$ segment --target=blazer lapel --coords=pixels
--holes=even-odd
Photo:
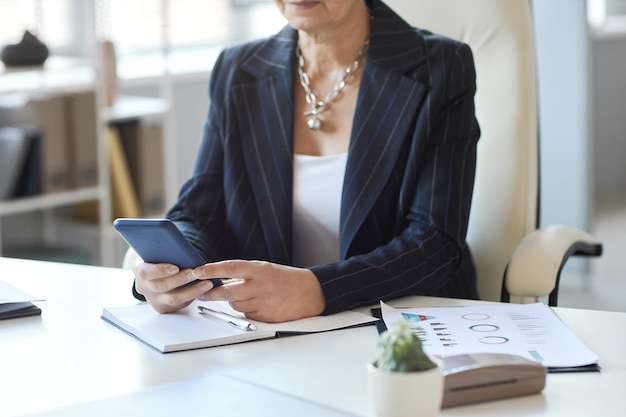
[[[404,75],[409,71],[414,71],[424,60],[424,52],[422,48],[415,49],[414,31],[409,25],[403,25],[395,13],[383,5],[379,3],[374,25],[379,26],[372,32],[382,34],[370,40],[370,48],[361,83],[353,127],[344,185],[341,212],[340,248],[342,260],[349,256],[349,248],[358,230],[390,178],[402,150],[412,138],[409,130],[415,122],[416,114],[424,100],[426,89],[424,85]],[[407,61],[407,56],[414,58]]]
[[[293,97],[292,93],[295,32],[287,27],[265,47],[245,61],[241,66],[257,78],[255,82],[249,82],[236,86],[233,90],[234,108],[238,109],[238,128],[241,133],[240,138],[242,151],[267,246],[273,261],[287,264],[291,261],[292,233],[292,217],[293,143],[292,139],[293,125]]]
[[[362,78],[353,126],[342,199],[340,241],[341,257],[345,258],[356,233],[389,179],[402,149],[411,138],[407,135],[426,93],[424,85],[404,76],[424,61],[424,50],[415,48],[414,31],[410,26],[404,25],[397,15],[383,4],[379,2],[374,23],[381,36],[371,38],[367,61]],[[293,94],[295,57],[293,53],[297,39],[297,32],[288,26],[241,65],[257,80],[233,87],[233,104],[237,110],[241,147],[270,256],[276,262],[290,263],[292,242],[293,132]],[[414,60],[406,60],[408,54]]]

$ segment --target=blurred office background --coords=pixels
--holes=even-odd
[[[567,266],[562,283],[561,305],[626,311],[626,260],[621,251],[626,248],[626,138],[626,0],[532,0],[536,26],[541,122],[541,224],[569,224],[589,231],[604,243],[605,255],[588,261],[578,260]],[[178,188],[190,173],[207,107],[207,83],[213,61],[224,46],[275,33],[285,22],[270,0],[0,0],[0,47],[19,42],[25,29],[29,29],[48,45],[52,56],[67,56],[90,60],[95,57],[94,45],[97,40],[111,40],[115,46],[119,87],[124,94],[163,98],[168,104],[165,127],[168,173],[164,179],[166,205],[174,201]],[[40,238],[41,214],[19,213],[0,217],[0,236],[5,248],[15,244],[27,244]],[[13,79],[4,83],[0,72],[0,93],[15,86]],[[85,240],[80,246],[97,253],[96,243]],[[104,263],[98,255],[88,256],[89,263]],[[413,0],[389,0],[391,5]],[[109,262],[118,263],[119,255]]]

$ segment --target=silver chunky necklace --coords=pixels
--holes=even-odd
[[[299,44],[296,49],[296,55],[298,59],[298,72],[301,84],[305,92],[305,97],[306,101],[310,106],[310,110],[304,112],[304,116],[308,116],[307,125],[311,130],[316,131],[321,128],[321,121],[319,116],[333,100],[335,100],[344,88],[352,74],[358,69],[361,61],[369,44],[367,39],[353,63],[345,69],[344,73],[341,79],[326,96],[323,101],[318,101],[316,96],[310,88],[310,80],[309,76],[304,70],[304,59]]]

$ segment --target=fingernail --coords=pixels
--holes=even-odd
[[[175,274],[179,272],[179,268],[178,267],[174,265],[169,265],[167,269],[167,273],[171,275]]]

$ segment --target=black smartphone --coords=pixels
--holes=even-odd
[[[114,228],[137,254],[147,263],[171,263],[182,269],[193,268],[207,263],[172,221],[165,219],[119,218],[113,222]],[[215,286],[222,285],[222,279],[215,278],[211,280]]]

